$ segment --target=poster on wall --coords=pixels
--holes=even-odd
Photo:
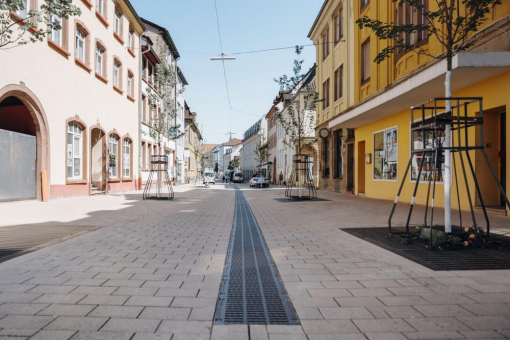
[[[73,165],[73,146],[72,144],[68,144],[67,147],[67,165],[68,167],[72,167]]]

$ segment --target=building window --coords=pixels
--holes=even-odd
[[[131,50],[135,49],[134,48],[134,32],[131,26],[128,35],[128,48]]]
[[[118,144],[119,138],[115,135],[111,134],[109,138],[109,174],[110,178],[118,178],[118,149],[119,145]]]
[[[323,50],[323,60],[324,60],[328,57],[329,53],[329,29],[327,29],[323,34],[322,38]]]
[[[323,84],[323,109],[327,109],[329,107],[330,87],[330,82],[329,77]]]
[[[77,59],[83,63],[85,63],[86,43],[86,36],[84,32],[79,28],[77,28],[76,31],[76,59]]]
[[[362,83],[366,82],[371,79],[370,78],[370,68],[371,64],[370,53],[370,39],[368,39],[362,44],[361,48],[362,62],[361,77]]]
[[[340,41],[343,36],[343,9],[340,9],[334,19],[335,27],[335,43],[336,45]]]
[[[335,101],[343,97],[343,66],[342,64],[335,72],[335,87],[334,92],[335,90]]]
[[[142,108],[143,106],[142,113],[142,121],[143,123],[147,123],[147,99],[146,95],[142,94]]]
[[[105,66],[105,49],[97,43],[96,48],[96,73],[102,77],[106,77]]]
[[[67,138],[67,179],[82,179],[83,143],[83,131],[81,127],[75,122],[68,123]]]
[[[120,38],[122,35],[122,20],[121,22],[122,15],[120,11],[116,8],[115,7],[114,18],[114,31]]]
[[[22,0],[20,5],[19,6],[17,11],[15,13],[23,19],[27,18],[28,15],[30,10],[30,0]]]
[[[96,10],[100,15],[104,17],[106,12],[105,9],[106,1],[104,0],[97,0],[96,3]]]
[[[323,155],[322,153],[323,159],[323,163],[324,167],[323,170],[323,178],[329,178],[330,174],[329,154],[329,137],[325,138],[323,138]]]
[[[134,96],[134,85],[133,76],[132,72],[129,71],[128,73],[127,82],[127,93],[132,99]]]
[[[366,6],[370,3],[370,0],[361,0],[360,3],[360,7],[362,12]]]
[[[50,35],[50,39],[56,44],[61,47],[63,47],[62,31],[63,27],[63,23],[62,18],[54,14],[50,14],[50,23],[54,25],[54,26],[51,30]]]
[[[334,174],[335,178],[341,178],[343,175],[343,161],[342,154],[343,144],[343,140],[342,129],[335,131],[335,135],[334,133],[335,139],[335,172]]]
[[[398,143],[397,128],[391,128],[386,130],[374,133],[374,180],[397,180],[398,160]]]
[[[401,2],[397,7],[397,11],[396,15],[397,21],[397,25],[401,26],[408,25],[428,25],[428,20],[423,13],[428,12],[428,0],[418,0],[417,2],[418,6],[414,6],[408,3]],[[398,55],[404,53],[410,48],[428,38],[428,33],[424,30],[420,30],[414,32],[406,33],[400,32],[397,39],[399,44],[401,45],[397,50]]]
[[[123,148],[123,177],[127,178],[131,177],[131,141],[127,139],[124,139]]]
[[[122,67],[119,61],[117,60],[114,61],[113,76],[113,85],[119,89],[121,89],[121,80],[120,82],[121,76],[121,67]]]

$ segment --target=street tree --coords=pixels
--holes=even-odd
[[[312,84],[304,82],[305,75],[301,73],[304,61],[301,57],[303,46],[295,46],[296,57],[293,67],[293,74],[290,76],[285,75],[273,80],[279,84],[281,93],[284,97],[283,102],[283,109],[275,108],[275,114],[279,123],[282,127],[284,131],[284,136],[283,143],[291,148],[296,150],[296,154],[301,154],[305,146],[313,146],[316,141],[315,137],[316,116],[315,112],[317,103],[320,102],[318,94]]]
[[[255,160],[257,161],[259,165],[266,163],[268,160],[270,155],[269,152],[267,145],[262,146],[259,144],[258,144],[254,152],[255,156]]]
[[[487,20],[486,16],[491,13],[494,7],[501,4],[501,0],[435,0],[433,8],[429,8],[429,0],[391,0],[401,8],[409,10],[419,18],[418,22],[406,23],[390,23],[364,16],[356,21],[360,29],[367,28],[371,30],[379,40],[389,40],[388,46],[382,49],[375,58],[375,63],[380,63],[387,59],[395,52],[408,50],[435,59],[446,59],[447,68],[445,78],[445,98],[452,98],[451,84],[453,65],[453,59],[455,55],[472,47],[477,42],[472,37]],[[451,150],[444,150],[445,158],[445,171],[443,176],[445,200],[445,232],[452,232],[451,219]],[[443,47],[446,52],[439,55],[432,55],[425,46],[412,43],[415,39],[408,38],[423,34],[427,38],[436,39]],[[451,144],[451,126],[446,125],[443,147],[448,148]],[[451,112],[451,101],[446,100],[446,112]]]
[[[44,2],[38,9],[29,8],[30,1],[24,0],[0,0],[0,49],[7,49],[42,41],[53,31],[58,31],[62,29],[62,20],[67,20],[69,17],[81,15],[81,10],[76,6],[72,4],[73,0],[44,0]]]

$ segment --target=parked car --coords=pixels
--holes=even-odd
[[[269,180],[263,175],[255,175],[250,181],[250,187],[258,187],[262,188],[265,187],[269,187]]]
[[[210,183],[215,184],[215,177],[214,173],[210,172],[208,172],[204,174],[204,184],[206,184]]]
[[[242,183],[244,180],[244,176],[242,172],[235,172],[233,175],[233,180],[231,180],[235,183]]]

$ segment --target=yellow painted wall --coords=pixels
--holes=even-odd
[[[354,62],[355,70],[354,85],[355,103],[359,102],[375,92],[385,87],[401,77],[406,75],[430,61],[430,57],[423,55],[419,55],[415,52],[411,51],[398,57],[395,53],[388,59],[379,64],[372,62],[370,73],[370,81],[363,84],[361,82],[361,45],[370,37],[370,53],[371,60],[374,60],[378,53],[388,46],[389,41],[381,41],[377,39],[371,30],[365,28],[360,30],[356,27],[354,37]],[[360,5],[360,0],[354,0],[354,22],[361,17],[366,16],[386,22],[395,22],[396,7],[398,3],[391,0],[381,0],[377,1],[373,0],[361,10]],[[491,14],[488,15],[484,26],[490,25],[496,21],[501,19],[510,14],[510,1],[503,1],[503,3],[494,8]],[[421,46],[428,53],[432,55],[439,55],[444,51],[443,47],[434,37],[430,37],[428,42]],[[429,0],[430,10],[433,11],[437,10],[437,4],[434,0]]]
[[[403,176],[410,157],[410,111],[406,110],[373,123],[362,126],[356,129],[356,159],[360,159],[357,146],[360,141],[365,141],[365,153],[372,153],[372,164],[365,164],[365,194],[369,197],[393,200],[397,193],[400,182]],[[373,163],[374,153],[373,136],[374,132],[386,129],[398,125],[398,181],[377,181],[373,179]],[[454,97],[475,97],[482,96],[484,100],[484,110],[506,106],[507,118],[507,136],[510,135],[510,113],[510,98],[508,90],[510,86],[510,71],[501,75],[476,84],[453,94]],[[408,174],[400,200],[404,202],[410,202],[414,185]],[[461,205],[465,210],[469,207],[463,179],[459,177],[459,185],[461,201]],[[420,184],[416,204],[425,204],[427,184]],[[444,206],[443,187],[440,183],[436,195],[436,205]],[[506,191],[510,193],[510,168],[507,163],[507,186]],[[474,144],[476,136],[472,127],[469,137],[470,142]],[[456,195],[452,195],[452,208],[458,208]],[[470,179],[470,189],[473,196],[475,193],[474,182]],[[474,150],[471,154],[475,163],[479,161],[480,155],[475,156]],[[356,177],[356,188],[359,188],[360,175]],[[455,177],[453,177],[454,185],[451,192],[456,194]],[[460,175],[460,162],[457,156],[457,170]],[[477,114],[474,107],[468,114],[473,115]],[[507,138],[507,150],[510,150],[510,138]],[[355,164],[357,174],[359,164]]]

